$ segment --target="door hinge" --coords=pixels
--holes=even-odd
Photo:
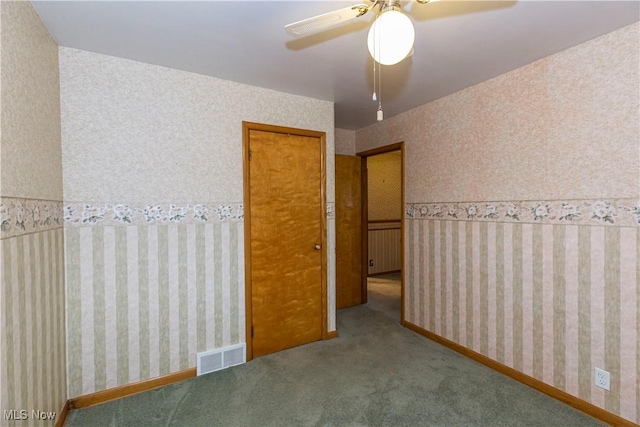
[[[248,154],[249,161],[253,160],[252,159],[252,153],[251,149],[249,149]]]
[[[254,335],[254,328],[255,327],[251,326],[251,336],[253,339]]]

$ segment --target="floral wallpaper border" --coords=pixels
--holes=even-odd
[[[243,203],[175,204],[170,203],[158,204],[142,204],[138,206],[127,204],[64,203],[59,201],[40,200],[2,197],[0,200],[1,238],[9,238],[29,233],[43,231],[64,226],[128,225],[224,222],[233,221],[240,222],[244,220]],[[335,219],[335,205],[329,202],[326,207],[327,219]]]
[[[157,203],[134,205],[123,203],[118,204],[72,203],[64,203],[64,226],[92,226],[101,225],[105,226],[120,225],[139,225],[191,223],[226,222],[234,221],[241,223],[244,219],[243,203],[209,203],[187,204]]]
[[[587,200],[553,201],[466,202],[438,203],[409,203],[405,205],[405,219],[429,219],[533,223],[591,225],[640,226],[640,200],[626,199],[616,200]]]
[[[119,225],[167,224],[176,223],[199,223],[237,221],[242,222],[244,218],[243,204],[239,203],[179,204],[166,203],[162,204],[144,204],[137,206],[125,204],[65,203],[63,214],[65,226]],[[326,214],[328,219],[335,219],[335,206],[332,202],[326,205]]]
[[[0,238],[5,239],[31,233],[52,230],[63,226],[63,202],[57,201],[22,198],[2,197],[0,200]]]

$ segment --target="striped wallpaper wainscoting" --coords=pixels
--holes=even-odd
[[[239,218],[222,217],[205,223],[160,221],[149,225],[102,225],[65,227],[67,289],[68,361],[68,396],[73,397],[171,373],[195,366],[195,353],[245,341],[244,266],[243,221]]]
[[[406,226],[405,315],[407,321],[444,337],[636,423],[640,422],[640,261],[640,226],[590,225],[570,225],[424,218],[419,220],[408,212]],[[594,386],[594,366],[611,372],[611,392]]]
[[[2,239],[0,249],[1,274],[0,315],[1,352],[0,375],[1,402],[0,425],[53,425],[54,421],[34,421],[32,410],[59,413],[67,398],[65,356],[64,279],[63,227],[51,228],[47,223],[45,231],[33,231],[25,235],[13,230],[13,236]],[[4,410],[26,410],[29,421],[8,421],[5,416]]]

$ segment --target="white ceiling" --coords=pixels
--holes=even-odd
[[[373,64],[366,47],[367,30],[374,17],[372,13],[318,34],[299,39],[290,38],[283,29],[285,24],[360,2],[355,1],[140,1],[80,1],[76,2],[52,1],[32,2],[52,35],[60,45],[194,72],[243,83],[335,102],[336,128],[357,129],[375,123],[377,104],[371,100],[373,85]],[[399,64],[382,68],[382,99],[386,118],[514,69],[554,53],[640,20],[640,1],[522,1],[446,1],[422,5],[412,2],[403,2],[403,7],[414,22],[416,33],[415,54]]]

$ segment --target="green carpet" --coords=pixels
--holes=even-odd
[[[368,296],[367,306],[384,314],[395,321],[400,322],[401,318],[401,302],[400,300],[401,290],[400,274],[396,273],[367,278]]]
[[[382,311],[365,305],[337,312],[339,338],[314,343],[263,357],[245,364],[90,408],[72,411],[66,426],[381,426],[579,426],[602,425],[593,419],[561,403],[451,351],[404,328]]]

